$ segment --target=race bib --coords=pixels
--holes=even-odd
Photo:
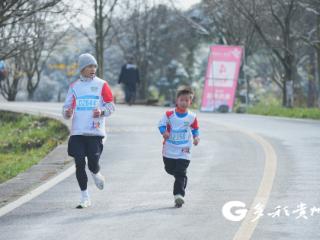
[[[95,109],[98,106],[99,102],[99,96],[89,96],[85,95],[87,96],[82,96],[77,98],[76,101],[76,110],[79,111],[87,111]]]
[[[187,130],[171,130],[170,135],[168,140],[170,140],[168,141],[174,144],[184,144],[188,142],[188,134]]]

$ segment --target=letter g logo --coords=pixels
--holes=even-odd
[[[240,221],[244,219],[245,218],[248,211],[249,210],[244,207],[246,207],[245,203],[238,201],[230,201],[226,203],[225,203],[222,209],[222,213],[224,217],[228,220],[233,221]],[[234,213],[232,212],[232,208],[239,208],[239,209],[234,211]]]

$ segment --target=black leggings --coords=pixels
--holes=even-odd
[[[189,160],[181,159],[174,159],[163,157],[163,160],[165,165],[165,169],[167,173],[174,176],[175,180],[173,190],[173,195],[175,195],[179,194],[183,196],[185,196],[185,191],[187,184],[188,179],[186,173],[187,175],[187,169],[190,163],[190,161]]]
[[[86,164],[85,158],[87,157],[88,163],[88,167],[91,172],[95,174],[99,172],[100,168],[99,163],[100,156],[102,152],[103,148],[102,141],[103,137],[97,136],[90,136],[74,135],[70,137],[68,144],[68,154],[74,158],[76,167],[76,176],[80,189],[83,191],[87,189],[87,185],[88,179],[85,168]]]

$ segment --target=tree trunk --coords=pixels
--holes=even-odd
[[[34,97],[34,93],[35,89],[34,87],[33,89],[32,82],[33,75],[29,76],[27,76],[27,87],[28,97],[28,101],[32,101]]]
[[[187,66],[186,70],[189,76],[188,75],[189,81],[191,84],[194,78],[194,67],[195,57],[194,57],[196,45],[195,45],[193,46],[189,49],[189,51],[187,57]]]
[[[147,92],[148,86],[147,75],[146,75],[148,71],[146,62],[145,64],[141,64],[139,68],[140,76],[140,81],[139,98],[144,100],[147,99],[148,96]]]
[[[14,76],[12,84],[9,88],[8,91],[7,100],[10,101],[15,101],[17,93],[18,93],[18,84],[20,80],[20,77],[17,76],[17,77]],[[16,75],[16,74],[17,73],[13,74]]]
[[[285,75],[283,93],[283,106],[288,107],[293,107],[294,91],[294,77],[293,79],[294,73],[293,75],[294,67],[294,58],[293,51],[294,53],[293,46],[293,41],[291,37],[290,36],[291,31],[290,26],[290,19],[286,17],[284,27],[285,25],[285,29],[283,33],[284,37],[283,39],[284,41],[285,52],[284,53],[284,61],[282,61],[285,71]]]
[[[286,107],[290,108],[294,106],[294,95],[295,97],[294,84],[295,80],[294,75],[295,77],[294,73],[296,70],[294,64],[294,56],[287,52],[285,58],[285,62],[284,67],[285,71],[284,86],[282,90],[283,90],[283,100],[282,104],[285,108]]]
[[[317,52],[316,67],[316,72],[317,80],[316,80],[318,84],[318,107],[320,107],[320,42],[318,43],[317,44]],[[319,42],[320,40],[320,15],[317,15],[317,38]]]
[[[28,91],[28,99],[29,101],[33,101],[34,99],[34,95],[35,89],[34,89],[30,91]]]
[[[27,75],[28,82],[27,83],[28,99],[29,101],[33,101],[34,99],[34,94],[36,90],[37,89],[40,82],[41,76],[41,74],[42,70],[36,70],[36,81],[35,83],[32,81],[34,77],[35,73],[31,73],[28,77]]]
[[[316,61],[315,54],[312,50],[312,52],[310,52],[310,62],[309,62],[307,71],[308,73],[308,89],[307,106],[310,108],[315,107],[316,99],[316,86],[315,82],[316,70]]]
[[[97,76],[103,79],[104,77],[104,46],[103,27],[103,1],[101,0],[95,0],[95,28],[96,36],[95,49],[98,67],[97,72]]]
[[[285,107],[287,106],[287,86],[286,88],[287,83],[285,79],[284,81],[284,87],[282,89],[282,106]]]
[[[283,106],[286,107],[290,108],[293,107],[294,92],[294,88],[293,73],[292,71],[293,65],[291,60],[287,60],[286,64],[287,63],[289,67],[285,67],[285,75],[283,93]]]

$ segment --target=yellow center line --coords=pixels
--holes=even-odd
[[[258,143],[263,149],[265,157],[265,162],[263,174],[259,187],[251,205],[246,215],[234,237],[233,240],[249,240],[252,236],[257,225],[259,221],[259,219],[255,213],[255,207],[259,204],[266,206],[270,196],[276,172],[277,168],[277,158],[275,150],[269,142],[259,135],[240,128],[207,120],[206,121],[226,128],[232,130],[242,133],[246,135]],[[252,220],[257,219],[254,221]]]
[[[270,143],[260,136],[254,133],[250,133],[243,130],[238,130],[247,135],[253,139],[261,145],[263,149],[265,157],[265,163],[263,175],[256,195],[253,201],[245,218],[242,222],[240,226],[233,239],[234,240],[246,240],[251,238],[258,223],[259,219],[251,221],[256,218],[255,211],[254,207],[260,204],[266,206],[270,196],[274,180],[277,167],[277,157],[274,149]]]

